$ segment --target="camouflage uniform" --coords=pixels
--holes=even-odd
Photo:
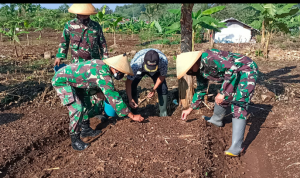
[[[113,107],[119,117],[123,117],[129,114],[131,112],[123,101],[118,92],[114,91],[114,87],[110,72],[109,71],[109,66],[107,65],[101,60],[93,59],[95,60],[91,60],[66,66],[57,71],[52,80],[52,84],[61,100],[63,105],[68,107],[69,111],[70,120],[70,124],[69,128],[71,133],[79,131],[82,119],[86,120],[89,118],[87,114],[88,110],[86,103],[80,99],[75,90],[75,88],[101,90],[111,106]]]
[[[90,20],[87,26],[84,26],[76,17],[75,19],[68,21],[65,25],[61,39],[60,46],[57,53],[56,57],[62,59],[67,57],[68,50],[70,44],[71,48],[71,62],[74,63],[82,62],[87,60],[96,59],[100,59],[99,48],[100,48],[102,59],[108,58],[107,45],[101,27],[97,22]],[[90,101],[89,106],[95,104],[93,108],[89,111],[89,117],[91,117],[102,114],[98,107],[101,107],[101,103],[96,103],[94,98],[97,96],[91,96],[86,92],[81,90],[76,92],[81,96],[81,94],[86,102]]]
[[[225,95],[225,100],[229,100],[238,101],[245,103],[250,103],[251,98],[253,94],[256,83],[258,76],[258,67],[255,62],[248,57],[237,53],[233,53],[225,51],[221,51],[216,49],[211,49],[204,52],[201,57],[201,61],[204,66],[202,70],[196,75],[197,81],[197,87],[192,101],[191,108],[196,109],[198,108],[201,101],[206,93],[206,90],[208,86],[208,80],[219,81],[223,81],[220,91],[221,94]],[[246,119],[247,113],[246,108],[234,105],[231,105],[231,110],[235,117],[241,119]],[[210,64],[214,65],[217,69],[215,71],[207,70]],[[229,102],[223,101],[220,106],[227,107],[229,104]]]
[[[91,20],[89,21],[88,26],[84,26],[76,17],[75,19],[68,21],[65,25],[61,39],[61,40],[56,58],[66,58],[68,53],[69,45],[71,46],[71,55],[72,63],[82,62],[86,60],[96,59],[100,59],[99,47],[100,48],[102,59],[108,58],[107,46],[102,30],[101,26],[96,22]]]

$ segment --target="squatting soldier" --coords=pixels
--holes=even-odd
[[[222,51],[215,49],[210,50],[183,53],[177,57],[177,78],[180,79],[184,74],[196,76],[197,80],[197,87],[190,108],[182,112],[182,119],[184,120],[191,111],[198,108],[203,99],[207,89],[209,80],[218,81],[223,81],[220,91],[215,98],[214,112],[212,117],[203,116],[204,119],[213,124],[219,127],[223,126],[222,120],[225,114],[226,110],[225,108],[230,104],[230,101],[236,101],[245,104],[249,103],[253,94],[258,76],[258,65],[248,57],[237,53]],[[246,123],[247,110],[248,108],[241,105],[231,105],[231,111],[233,115],[232,122],[232,143],[230,148],[225,151],[225,155],[234,156],[238,156],[243,150],[242,145]]]
[[[148,48],[149,49],[144,49],[135,54],[134,58],[132,59],[130,64],[134,74],[134,76],[127,76],[126,86],[126,90],[128,97],[129,101],[129,105],[134,111],[138,106],[137,87],[140,81],[144,75],[150,76],[155,84],[151,92],[146,96],[149,98],[153,97],[156,89],[158,94],[159,104],[160,116],[167,116],[167,112],[166,108],[167,104],[167,98],[168,90],[165,78],[167,74],[168,66],[168,62],[167,58],[160,50],[156,49]]]
[[[109,103],[116,112],[119,117],[127,116],[136,121],[143,121],[144,118],[139,115],[133,115],[122,99],[118,92],[114,91],[114,87],[112,79],[113,75],[115,79],[119,80],[124,77],[124,73],[129,75],[133,75],[133,73],[126,56],[119,55],[119,56],[114,57],[103,60],[95,59],[83,62],[71,64],[62,68],[57,71],[52,80],[52,84],[61,100],[63,105],[69,109],[70,124],[69,127],[73,149],[78,150],[83,150],[89,146],[89,144],[83,142],[79,137],[93,137],[98,135],[102,132],[99,130],[93,130],[89,125],[89,118],[87,113],[89,109],[87,105],[80,95],[76,92],[76,88],[87,90],[93,89],[94,91],[98,89],[102,92]],[[98,92],[98,97],[104,99],[102,94]],[[80,133],[80,128],[82,129]]]
[[[74,63],[82,62],[87,60],[96,59],[104,59],[108,58],[107,46],[102,30],[101,26],[97,22],[90,20],[90,15],[97,14],[96,10],[92,4],[73,4],[68,10],[69,12],[78,15],[75,19],[68,21],[65,25],[61,39],[58,51],[54,65],[59,65],[62,59],[68,58],[67,57],[69,46],[71,46],[71,62]],[[77,89],[76,88],[76,92],[83,96],[84,99],[87,103],[89,99],[90,101],[89,107],[93,105],[91,103],[95,104],[89,113],[89,117],[93,117],[96,116],[100,119],[108,119],[101,115],[100,110],[101,103],[99,102],[97,103],[95,99],[98,96],[91,96],[83,90]],[[100,53],[98,52],[100,48]]]

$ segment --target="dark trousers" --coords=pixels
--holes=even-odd
[[[136,76],[132,83],[131,87],[132,93],[132,97],[138,105],[137,96],[137,87],[140,81],[144,75],[147,75],[152,78],[152,79],[154,83],[154,86],[156,82],[158,77],[160,76],[160,72],[156,72],[152,77],[148,72],[143,72],[139,75],[136,75]],[[161,96],[162,95],[166,95],[168,94],[168,90],[166,82],[166,80],[165,80],[161,83],[163,84],[160,84],[156,90],[159,96],[160,98]]]

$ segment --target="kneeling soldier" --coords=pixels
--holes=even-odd
[[[122,99],[118,92],[114,91],[114,87],[112,79],[113,75],[115,79],[119,80],[124,77],[124,73],[129,75],[133,75],[133,73],[126,56],[119,55],[102,61],[97,59],[92,60],[68,65],[57,71],[52,80],[52,84],[61,100],[64,106],[66,106],[69,110],[70,123],[69,127],[73,149],[78,150],[84,150],[90,145],[83,142],[79,137],[96,136],[102,132],[91,129],[89,125],[89,119],[87,111],[87,107],[83,99],[79,99],[82,97],[77,95],[75,88],[88,89],[101,90],[109,103],[114,109],[119,117],[127,116],[136,121],[142,122],[145,119],[139,115],[133,115]],[[98,97],[104,99],[104,98],[98,91]],[[80,133],[81,123],[82,125],[82,130]]]
[[[249,103],[253,94],[258,76],[258,69],[257,64],[248,57],[237,53],[233,53],[225,51],[221,51],[216,49],[208,50],[202,53],[202,51],[183,53],[176,59],[177,77],[179,80],[184,74],[197,76],[197,86],[196,91],[193,97],[192,103],[190,108],[182,112],[182,118],[184,121],[193,109],[197,109],[203,100],[208,84],[208,80],[219,81],[223,81],[220,91],[215,98],[215,102],[214,113],[212,117],[208,117],[204,116],[204,119],[213,124],[219,127],[223,126],[222,118],[225,116],[226,108],[230,103],[230,101],[236,101],[244,104]],[[233,113],[232,124],[232,143],[230,148],[225,151],[225,155],[234,156],[238,156],[243,150],[242,145],[246,123],[247,107],[235,105],[231,105],[231,112]]]
[[[134,76],[127,76],[126,86],[126,90],[129,102],[129,107],[133,108],[133,112],[138,107],[137,86],[144,75],[150,76],[155,84],[151,92],[146,96],[149,98],[153,97],[156,89],[158,94],[159,104],[160,116],[167,116],[167,108],[166,110],[167,102],[167,98],[168,90],[165,78],[167,74],[168,66],[168,61],[165,55],[160,51],[156,49],[148,48],[150,49],[144,49],[135,54],[134,58],[132,59],[130,64],[134,74]]]

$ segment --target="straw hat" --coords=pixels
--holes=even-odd
[[[118,70],[119,71],[128,75],[134,76],[134,74],[131,67],[129,61],[128,63],[128,58],[127,56],[123,56],[123,55],[124,54],[113,57],[109,58],[103,60],[104,63]]]
[[[97,14],[97,12],[95,8],[92,4],[73,4],[68,10],[68,12],[81,15],[92,15]]]
[[[176,63],[177,77],[179,79],[183,77],[187,72],[192,67],[202,54],[205,51],[203,50],[199,51],[197,51],[181,53],[180,55],[177,55]]]

